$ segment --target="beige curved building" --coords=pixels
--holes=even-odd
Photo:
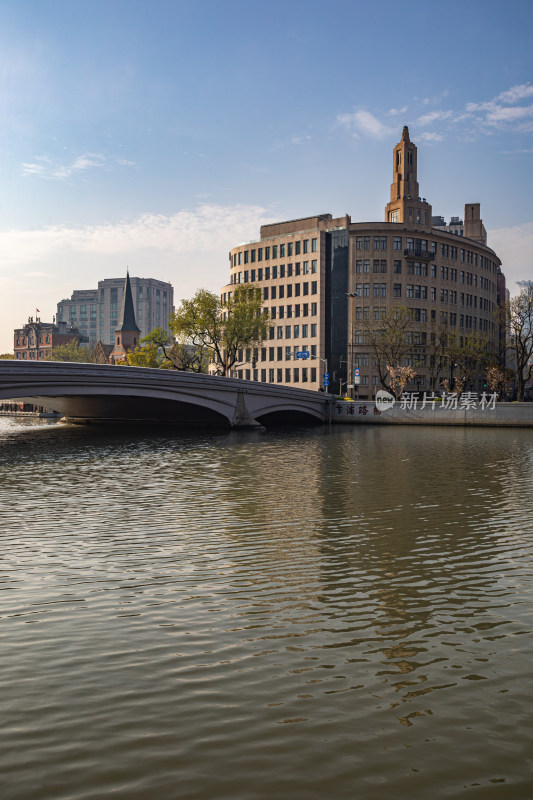
[[[350,216],[335,218],[327,214],[262,226],[259,240],[237,246],[230,251],[230,283],[221,289],[223,303],[238,283],[252,283],[260,287],[272,320],[270,339],[254,351],[244,351],[233,374],[242,378],[317,389],[322,385],[324,372],[329,373],[330,391],[344,391],[353,381],[352,368],[360,369],[359,398],[371,398],[380,386],[371,351],[365,342],[364,321],[380,318],[386,309],[398,304],[410,309],[413,327],[408,334],[413,347],[404,360],[417,370],[416,385],[410,388],[423,390],[429,387],[428,340],[435,323],[445,324],[459,333],[482,332],[497,350],[499,334],[495,313],[498,299],[498,282],[504,282],[500,259],[486,244],[486,234],[480,215],[480,203],[465,204],[464,223],[446,226],[441,218],[432,218],[432,207],[420,194],[417,173],[417,150],[406,126],[393,152],[393,177],[384,222],[352,222]]]

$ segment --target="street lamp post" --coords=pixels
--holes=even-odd
[[[317,356],[314,357],[318,359],[318,360],[325,363],[325,367],[324,372],[328,374],[328,364],[327,359]],[[330,392],[329,391],[329,382],[328,384],[325,388],[326,393]]]
[[[351,298],[350,325],[350,335],[349,358],[350,382],[354,377],[354,304],[353,302],[354,298],[359,297],[359,292],[347,292],[346,297],[350,300]],[[356,389],[351,391],[353,392],[358,390]]]

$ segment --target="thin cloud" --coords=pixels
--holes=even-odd
[[[364,109],[350,114],[348,113],[337,115],[337,124],[349,131],[356,138],[360,135],[369,136],[373,138],[382,139],[388,138],[389,136],[393,135],[395,128],[386,125],[378,120],[374,115]]]
[[[402,115],[406,113],[408,109],[408,106],[404,106],[401,108],[392,108],[387,112],[389,116],[393,116]]]
[[[38,157],[32,162],[24,162],[21,167],[23,176],[32,176],[50,180],[65,180],[76,174],[116,164],[123,166],[133,166],[135,162],[129,162],[124,159],[118,159],[112,158],[100,153],[87,152],[82,154],[67,162],[63,163],[57,159],[53,159],[47,156],[42,156]]]
[[[423,115],[417,119],[417,123],[423,126],[434,123],[433,122],[446,120],[451,118],[454,116],[454,112],[450,110],[446,111],[433,111]]]
[[[423,132],[417,135],[418,140],[430,143],[433,142],[440,142],[444,140],[444,138],[441,134],[434,132]]]
[[[191,210],[183,210],[172,215],[146,213],[132,220],[122,221],[112,224],[74,227],[54,226],[38,230],[13,230],[0,233],[0,269],[7,270],[14,268],[19,264],[44,261],[60,254],[70,254],[127,255],[138,252],[162,253],[183,256],[195,251],[222,253],[234,246],[235,242],[250,239],[257,235],[260,225],[272,220],[272,214],[262,207],[238,205],[228,207],[206,204]]]

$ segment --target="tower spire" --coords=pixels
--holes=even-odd
[[[124,290],[121,311],[119,321],[116,331],[136,332],[140,333],[140,328],[138,327],[136,322],[129,273],[127,269],[127,273]]]
[[[135,349],[139,344],[139,335],[141,331],[136,322],[129,273],[129,269],[127,272],[119,321],[115,331],[115,345],[109,357],[110,363],[114,364],[125,361],[128,351]]]
[[[390,201],[385,208],[385,221],[412,224],[431,225],[432,208],[430,204],[426,202],[425,198],[421,198],[417,176],[417,147],[410,139],[408,125],[403,127],[401,141],[393,148],[393,178],[390,191]]]

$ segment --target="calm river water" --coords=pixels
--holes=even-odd
[[[529,800],[533,795],[532,660],[533,430],[362,427],[246,433],[123,432],[0,420],[0,688],[0,797],[4,800],[380,800],[464,798]]]

